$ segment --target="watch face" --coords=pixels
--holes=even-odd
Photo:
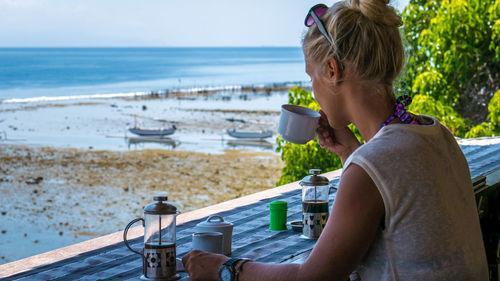
[[[230,270],[227,266],[224,266],[221,271],[220,273],[220,277],[222,281],[232,281],[232,274]]]

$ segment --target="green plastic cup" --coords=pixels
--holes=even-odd
[[[287,202],[285,201],[274,201],[270,203],[270,224],[269,229],[272,230],[285,230],[287,229],[286,225],[287,219]]]

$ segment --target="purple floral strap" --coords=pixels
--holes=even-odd
[[[379,130],[387,125],[393,120],[397,117],[398,118],[405,124],[419,124],[414,115],[409,112],[406,111],[406,107],[410,105],[412,101],[412,97],[405,95],[398,97],[395,104],[395,108],[393,114],[380,126]]]

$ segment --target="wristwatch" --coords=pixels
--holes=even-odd
[[[220,268],[218,273],[220,281],[236,281],[236,274],[235,265],[239,260],[240,262],[241,258],[230,258],[230,259],[223,263]]]

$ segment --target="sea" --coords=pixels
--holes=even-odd
[[[200,152],[212,152],[223,153],[226,149],[235,147],[257,150],[274,151],[277,123],[281,104],[288,102],[288,88],[297,85],[311,85],[305,71],[304,57],[300,47],[239,47],[191,48],[0,48],[0,143],[108,150],[123,150],[161,148]],[[170,142],[141,139],[133,141],[129,128],[135,126],[146,128],[165,127],[175,125],[177,129]],[[254,131],[274,130],[274,135],[265,143],[245,142],[228,139],[227,129]],[[184,97],[170,98],[170,93],[182,93]],[[160,123],[154,120],[167,120]]]
[[[271,83],[300,82],[308,80],[304,70],[304,59],[301,47],[223,47],[203,48],[192,47],[188,48],[0,48],[0,102],[25,102],[62,99],[97,98],[117,97],[163,90],[218,88],[237,88],[242,86],[263,85]]]

